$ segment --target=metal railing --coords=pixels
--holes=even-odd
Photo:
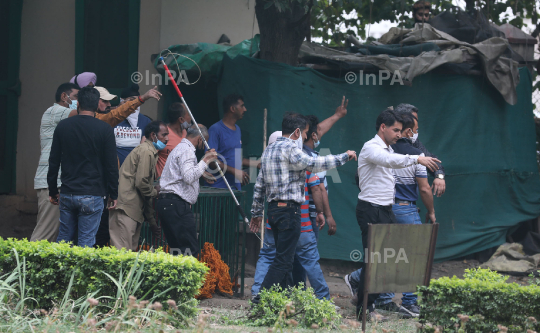
[[[215,249],[219,251],[222,259],[229,267],[230,276],[233,283],[233,291],[243,297],[244,293],[245,251],[246,251],[245,244],[246,226],[240,218],[236,205],[228,190],[206,187],[201,187],[200,193],[197,202],[192,209],[196,219],[199,243],[201,250],[206,242],[212,243]],[[139,240],[139,244],[143,250],[147,250],[151,248],[161,248],[166,252],[170,253],[170,249],[168,245],[162,230],[161,236],[158,240],[152,236],[148,222],[144,222],[142,226]],[[245,191],[234,191],[236,197],[243,208],[245,205]],[[158,224],[160,224],[158,215]]]

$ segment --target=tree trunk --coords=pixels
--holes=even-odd
[[[265,10],[265,0],[256,0],[255,10],[258,22],[260,33],[260,58],[270,61],[285,63],[294,66],[298,64],[298,56],[301,45],[305,38],[310,33],[310,17],[313,0],[305,0],[309,9],[306,14],[304,6],[297,1],[289,1],[291,8],[279,12],[274,4]]]

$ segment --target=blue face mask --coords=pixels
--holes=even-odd
[[[158,142],[152,142],[154,146],[157,150],[163,150],[166,146],[166,144],[165,144],[159,140],[156,141]]]
[[[317,148],[320,144],[320,140],[319,140],[317,135],[317,140],[318,141],[314,142],[314,148]]]
[[[69,104],[69,108],[72,110],[77,110],[78,101],[76,100],[71,100],[70,98],[71,104]]]

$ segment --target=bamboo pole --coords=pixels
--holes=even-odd
[[[263,153],[266,148],[267,144],[267,110],[265,107],[264,111],[264,115],[263,136]],[[262,219],[260,232],[261,234],[261,248],[263,248],[264,242],[264,235],[266,223],[265,220],[265,215],[264,206],[263,209],[263,214]]]

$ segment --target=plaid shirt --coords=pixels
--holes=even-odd
[[[329,155],[322,157],[314,157],[310,156],[297,147],[295,142],[289,139],[283,137],[279,137],[276,142],[268,146],[261,157],[262,166],[255,185],[252,208],[251,212],[253,217],[261,217],[264,205],[264,197],[266,196],[268,202],[275,201],[292,201],[302,204],[305,200],[304,188],[305,186],[305,171],[307,170],[315,173],[331,169],[344,164],[348,161],[348,155],[345,153],[338,155]]]

